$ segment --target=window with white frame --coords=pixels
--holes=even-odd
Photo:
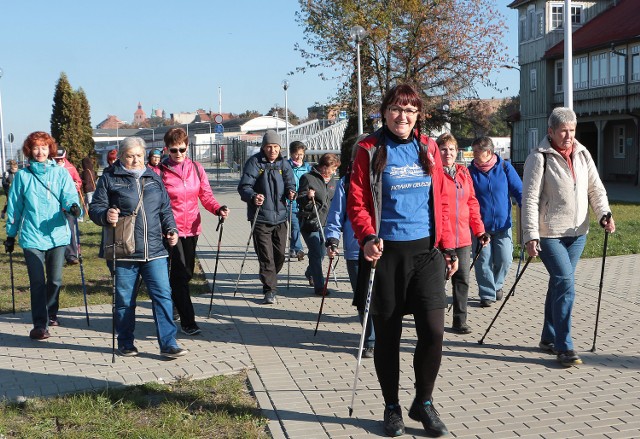
[[[550,3],[550,30],[556,30],[563,29],[564,25],[564,3]],[[583,5],[578,4],[571,6],[571,22],[573,26],[579,25],[583,24],[584,18]]]
[[[637,46],[632,46],[631,51],[631,58],[630,62],[631,70],[631,81],[640,81],[640,45],[635,45]]]
[[[536,128],[529,128],[527,134],[527,142],[528,152],[531,153],[538,145],[538,129]]]
[[[588,57],[587,55],[579,57],[574,57],[573,62],[573,81],[575,90],[584,89],[588,88],[589,83],[588,80]]]
[[[537,37],[543,37],[544,35],[544,13],[542,12],[537,12],[536,16],[537,26]]]
[[[625,125],[617,125],[613,127],[614,135],[614,158],[624,159],[626,155],[626,140]]]
[[[626,73],[624,68],[625,66],[625,56],[614,54],[616,53],[610,53],[609,62],[609,84],[620,84],[625,82],[625,77]],[[615,51],[626,54],[626,49],[618,49]]]
[[[530,70],[530,91],[536,91],[537,89],[537,72],[535,68]]]
[[[563,60],[557,60],[555,63],[555,93],[559,93],[563,92]]]
[[[600,53],[591,55],[591,86],[596,87],[606,85],[608,73],[607,72],[607,67],[608,61],[607,56],[607,52]]]

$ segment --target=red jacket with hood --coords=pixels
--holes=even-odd
[[[473,182],[470,174],[467,168],[459,164],[454,164],[456,168],[455,178],[444,171],[445,186],[447,193],[449,208],[449,217],[452,231],[456,241],[455,248],[465,247],[471,245],[471,238],[470,229],[476,237],[485,232],[480,212],[479,204],[476,198]]]

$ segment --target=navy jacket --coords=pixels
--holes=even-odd
[[[134,254],[118,260],[149,260],[167,256],[168,254],[163,242],[163,237],[169,230],[173,229],[177,232],[176,225],[171,208],[169,197],[160,177],[147,167],[139,180],[125,171],[117,162],[105,169],[103,175],[99,178],[90,208],[89,216],[94,223],[106,227],[112,227],[106,220],[106,213],[109,208],[114,205],[120,209],[120,216],[130,216],[137,207],[143,184],[144,188],[143,200],[136,219],[135,230],[136,249]],[[102,244],[99,256],[104,257]]]
[[[237,188],[242,200],[247,203],[247,216],[249,221],[253,220],[257,207],[252,199],[258,194],[264,195],[265,199],[257,218],[257,222],[272,225],[280,224],[287,221],[287,205],[286,200],[290,190],[295,192],[296,186],[293,172],[289,162],[280,156],[272,163],[268,162],[265,156],[261,150],[246,161],[244,168],[244,173]]]

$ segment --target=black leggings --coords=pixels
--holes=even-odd
[[[435,309],[414,315],[417,335],[417,342],[413,360],[413,364],[415,376],[416,399],[423,402],[431,399],[441,362],[444,330],[444,309]],[[386,404],[399,404],[399,396],[400,342],[401,341],[403,316],[392,316],[387,318],[380,316],[372,316],[376,335],[374,358],[376,371],[383,395]]]

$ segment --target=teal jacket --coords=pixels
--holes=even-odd
[[[71,236],[68,222],[63,210],[68,211],[73,203],[80,204],[75,185],[68,171],[62,166],[57,166],[53,160],[38,162],[31,160],[28,167],[20,170],[15,176],[8,198],[6,232],[8,237],[15,237],[19,234],[19,245],[23,248],[31,248],[43,251],[70,243]]]

